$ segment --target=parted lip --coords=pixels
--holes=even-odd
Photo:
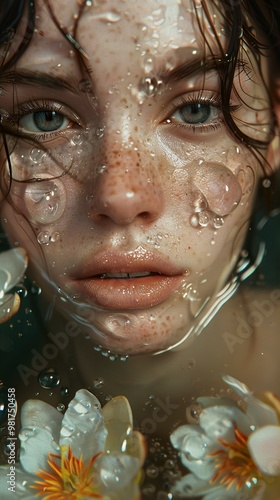
[[[184,270],[180,269],[166,257],[142,247],[138,247],[134,250],[121,252],[117,251],[105,251],[95,254],[90,258],[85,259],[71,276],[77,290],[89,301],[110,310],[127,310],[148,308],[166,301],[170,296],[182,283],[184,279]]]
[[[184,274],[185,270],[177,266],[167,257],[139,246],[135,250],[127,251],[103,251],[86,258],[82,262],[71,274],[72,279],[77,280],[103,277],[108,274],[111,275],[123,273],[125,274],[134,273],[146,273],[144,272],[154,273],[165,276],[174,276]]]

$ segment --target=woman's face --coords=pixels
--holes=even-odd
[[[57,0],[52,2],[52,11],[62,29],[73,35],[84,52],[78,59],[75,50],[55,25],[44,2],[37,0],[36,32],[31,44],[12,70],[16,74],[3,76],[1,105],[5,121],[11,126],[19,126],[26,138],[16,140],[8,138],[14,180],[9,195],[2,205],[2,223],[13,245],[21,245],[28,251],[33,275],[48,297],[65,316],[74,318],[97,343],[123,354],[161,351],[178,343],[200,318],[199,311],[224,285],[238,258],[246,232],[261,170],[252,153],[229,133],[221,112],[219,78],[214,60],[222,72],[224,63],[218,43],[226,49],[227,39],[220,13],[211,7],[217,37],[212,34],[198,2],[195,11],[190,0],[144,0],[140,2],[105,0],[89,1],[81,14],[77,0]],[[264,140],[269,135],[270,115],[266,92],[251,55],[244,46],[238,65],[230,104],[232,113],[242,131],[254,138]],[[197,23],[207,35],[212,52],[206,47]]]

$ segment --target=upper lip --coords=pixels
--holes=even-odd
[[[140,272],[151,272],[167,276],[172,276],[184,274],[184,270],[176,265],[167,257],[155,252],[148,250],[141,246],[134,250],[126,251],[114,251],[112,250],[99,252],[84,259],[78,268],[71,274],[74,279],[87,279],[99,276],[105,274],[129,273]]]

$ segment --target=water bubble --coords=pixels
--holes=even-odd
[[[193,214],[190,219],[190,223],[192,227],[197,227],[199,226],[199,222],[197,214]]]
[[[79,145],[81,145],[83,141],[82,136],[81,134],[75,134],[71,139],[70,144],[74,146]]]
[[[143,487],[142,491],[145,496],[151,496],[149,497],[153,496],[154,498],[154,493],[156,492],[156,488],[155,485],[151,484],[148,484]]]
[[[43,158],[46,153],[45,151],[37,148],[33,148],[30,152],[30,159],[35,163],[39,163],[41,162]]]
[[[198,221],[199,225],[203,227],[207,227],[210,221],[210,216],[209,212],[205,211],[203,211],[198,214]]]
[[[51,236],[49,232],[47,231],[40,231],[37,236],[37,240],[40,245],[47,245],[49,244],[51,240]]]
[[[59,240],[60,236],[59,232],[54,232],[51,236],[51,237],[50,241],[53,242],[55,242]],[[54,262],[53,264],[55,264]]]
[[[102,166],[98,166],[96,172],[97,170],[97,174],[102,174],[107,170],[107,166],[105,165],[100,165]]]
[[[33,282],[31,287],[31,291],[30,289],[32,295],[40,295],[42,291],[40,287],[35,283]]]
[[[186,408],[186,417],[189,424],[196,424],[199,420],[199,418],[202,412],[202,406],[197,403],[193,403],[193,404]]]
[[[264,179],[262,183],[263,187],[265,188],[269,188],[271,185],[271,180],[269,179]]]
[[[159,473],[159,468],[152,464],[146,469],[146,475],[150,478],[157,478]]]
[[[92,85],[90,81],[91,80],[86,79],[82,79],[79,83],[79,88],[82,92],[87,93],[92,93]]]
[[[61,181],[55,180],[57,181],[45,181],[38,183],[27,185],[25,192],[25,201],[31,220],[35,222],[39,222],[44,224],[53,222],[61,216],[64,210],[66,202],[66,195],[64,187]]]
[[[224,218],[222,217],[217,216],[213,218],[213,222],[214,228],[218,229],[218,228],[222,227],[222,226],[224,223]]]
[[[113,9],[110,11],[102,13],[97,16],[99,20],[106,22],[113,23],[120,21],[121,17],[121,16],[117,10]]]
[[[99,389],[104,386],[104,379],[100,377],[95,379],[94,378],[93,385],[95,389]]]
[[[143,92],[147,95],[145,96],[154,96],[159,90],[162,85],[162,81],[154,77],[150,78],[151,77],[145,77],[141,82],[140,87],[142,91]]]
[[[154,65],[154,61],[152,56],[148,55],[143,58],[143,68],[146,73],[150,73],[153,69]]]
[[[47,389],[49,389],[57,387],[60,383],[60,378],[58,374],[52,369],[50,369],[41,372],[38,377],[38,381],[42,388]]]

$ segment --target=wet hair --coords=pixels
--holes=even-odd
[[[270,127],[271,133],[267,140],[261,140],[248,136],[238,126],[232,115],[230,100],[241,44],[247,46],[256,62],[261,76],[260,61],[261,55],[268,55],[275,64],[272,69],[279,68],[280,54],[280,9],[279,0],[221,0],[203,0],[191,0],[201,13],[202,12],[220,49],[219,57],[224,58],[225,62],[222,71],[217,63],[217,70],[220,78],[221,100],[221,106],[225,122],[230,132],[241,142],[250,147],[256,155],[262,157],[261,150],[267,147],[276,132],[276,121],[272,113]],[[36,0],[0,0],[0,56],[2,53],[2,65],[0,69],[0,83],[1,81],[1,73],[11,67],[21,56],[26,49],[33,35],[35,27],[35,14]],[[76,53],[81,67],[87,67],[83,58],[85,53],[75,37],[79,19],[86,5],[86,0],[81,0],[78,14],[72,35],[61,27],[52,10],[50,0],[45,1],[49,14],[57,28],[72,46]],[[209,10],[209,5],[213,6],[221,12],[220,3],[222,3],[222,15],[228,42],[227,47],[221,45],[217,31],[214,24],[213,16]],[[9,49],[23,21],[25,25],[25,33],[15,53],[9,57]],[[204,29],[200,18],[197,13],[197,21],[204,39],[205,45],[212,53],[214,59],[218,57],[211,48],[211,41]],[[268,88],[268,95],[271,96],[272,90]]]

